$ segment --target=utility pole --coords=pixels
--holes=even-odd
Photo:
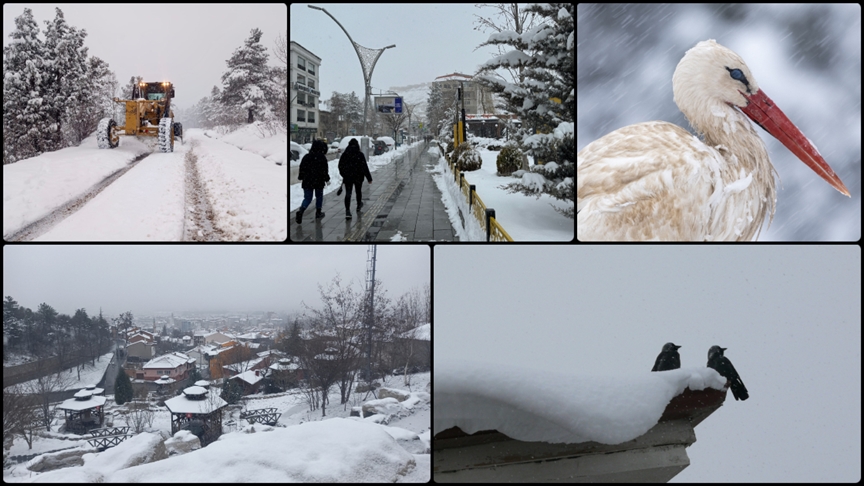
[[[375,270],[377,250],[377,245],[369,245],[367,252],[366,293],[367,291],[367,304],[365,324],[366,337],[366,376],[369,389],[373,391],[373,396],[376,396],[371,385],[373,381],[371,363],[372,359],[371,344],[372,330],[374,326],[374,302]]]

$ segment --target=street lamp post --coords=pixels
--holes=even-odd
[[[346,29],[325,9],[310,5],[307,7],[322,11],[337,23],[351,42],[360,61],[364,77],[365,89],[363,136],[367,136],[367,121],[369,101],[369,97],[371,90],[371,81],[372,73],[377,62],[384,50],[396,47],[394,44],[380,49],[370,49],[362,46],[355,42],[348,33]],[[366,152],[366,156],[368,159],[368,144],[365,148]]]

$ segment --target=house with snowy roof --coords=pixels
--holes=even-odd
[[[248,370],[231,377],[230,379],[238,381],[243,388],[243,395],[249,395],[257,392],[265,377],[266,368],[262,369]]]
[[[180,381],[187,378],[189,373],[195,366],[195,360],[184,353],[176,352],[154,358],[143,365],[142,369],[136,371],[136,379],[143,379],[149,381],[155,381],[160,379],[161,377],[166,376],[176,381]]]

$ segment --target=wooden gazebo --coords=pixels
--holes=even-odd
[[[183,394],[165,401],[165,405],[172,414],[172,435],[181,430],[189,430],[199,438],[203,447],[216,440],[222,434],[222,418],[221,409],[228,404],[218,395],[218,391],[211,391],[199,386],[192,386],[183,390]]]
[[[102,396],[94,396],[92,389],[83,389],[76,393],[73,398],[68,399],[56,408],[64,411],[67,432],[82,434],[93,428],[100,428],[104,421],[104,405],[106,398]]]

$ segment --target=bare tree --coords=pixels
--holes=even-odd
[[[32,449],[32,433],[28,441],[26,430],[30,429],[35,421],[37,426],[41,428],[42,422],[39,416],[37,407],[38,401],[36,397],[29,394],[25,394],[22,385],[14,385],[3,390],[3,420],[4,430],[3,437],[4,447],[10,447],[16,435],[22,435],[28,443],[28,447]]]
[[[39,410],[41,413],[41,419],[47,431],[51,431],[51,423],[53,419],[54,409],[51,405],[53,398],[54,392],[65,390],[71,386],[71,379],[63,377],[62,371],[58,371],[57,373],[45,374],[29,382],[21,391],[35,396]],[[40,369],[46,366],[44,360],[40,360],[37,369]]]
[[[274,53],[274,57],[285,65],[287,66],[288,62],[288,54],[287,35],[287,31],[284,36],[280,34],[275,41]]]

